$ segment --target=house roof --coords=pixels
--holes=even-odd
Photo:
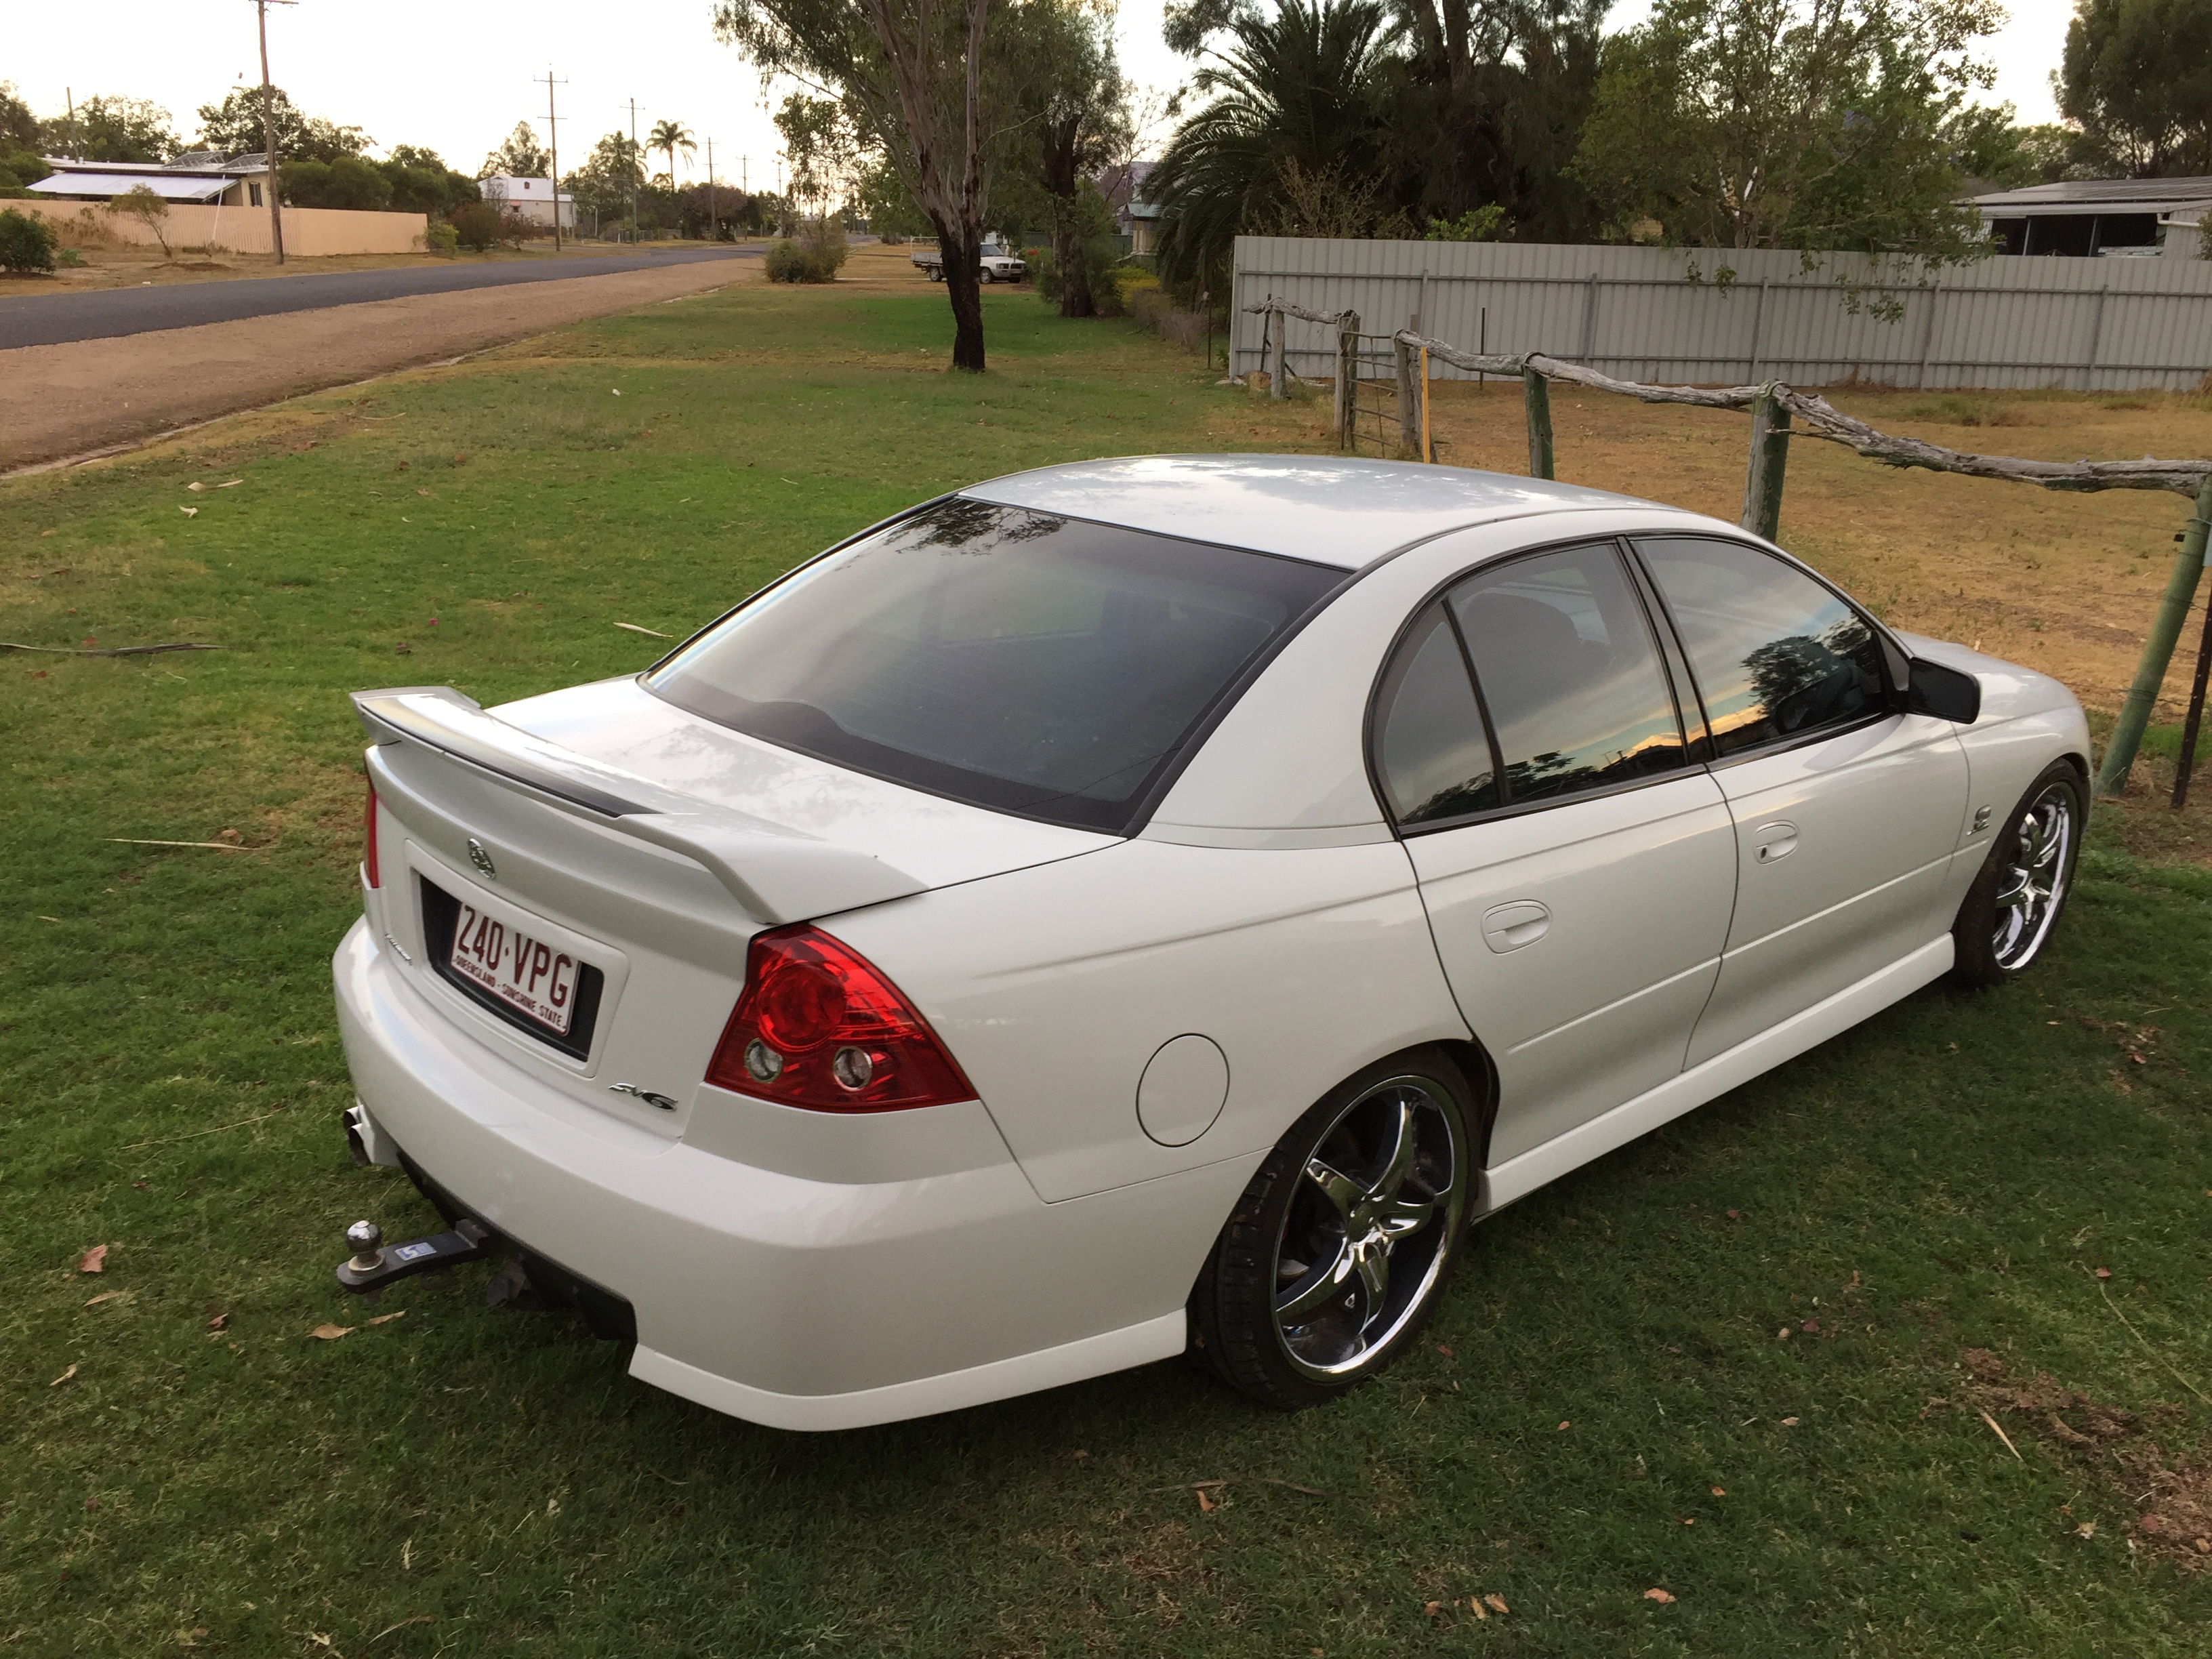
[[[234,180],[223,174],[181,173],[149,170],[105,170],[95,172],[71,162],[66,169],[24,186],[30,192],[66,198],[108,199],[143,186],[169,201],[202,204],[221,195]]]
[[[2069,180],[1978,196],[1967,199],[1988,217],[2045,216],[2054,215],[2130,214],[2161,213],[2212,206],[2212,177]]]

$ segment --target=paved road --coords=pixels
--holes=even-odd
[[[417,295],[654,269],[703,260],[757,258],[762,250],[705,247],[624,256],[569,258],[436,267],[413,267],[264,278],[224,280],[0,300],[0,349],[97,339]]]

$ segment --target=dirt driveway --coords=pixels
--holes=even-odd
[[[758,261],[719,261],[367,303],[104,339],[0,351],[0,470],[14,469],[126,445],[222,415],[418,364],[447,360],[586,319],[625,312],[739,283],[761,281]]]

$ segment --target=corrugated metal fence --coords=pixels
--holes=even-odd
[[[1895,321],[1846,306],[1846,283],[1875,276],[1865,256],[1832,253],[1811,273],[1795,252],[1238,237],[1236,243],[1231,373],[1262,368],[1263,319],[1247,310],[1272,295],[1322,312],[1357,311],[1364,331],[1383,333],[1410,325],[1475,352],[1540,351],[1643,382],[1826,386],[1851,381],[1911,387],[2195,390],[2212,368],[2212,261],[1996,257],[1942,272],[1923,285],[1879,289],[1903,302]],[[1291,320],[1287,343],[1291,370],[1316,379],[1334,375],[1335,343],[1326,328]],[[1363,362],[1362,378],[1390,374],[1386,351]],[[1472,378],[1438,363],[1436,378]]]

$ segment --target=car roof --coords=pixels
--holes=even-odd
[[[1409,544],[1468,525],[1535,514],[1648,505],[1632,497],[1547,480],[1438,465],[1327,456],[1223,454],[1123,457],[1046,467],[987,481],[958,492],[965,497],[1358,569]]]

